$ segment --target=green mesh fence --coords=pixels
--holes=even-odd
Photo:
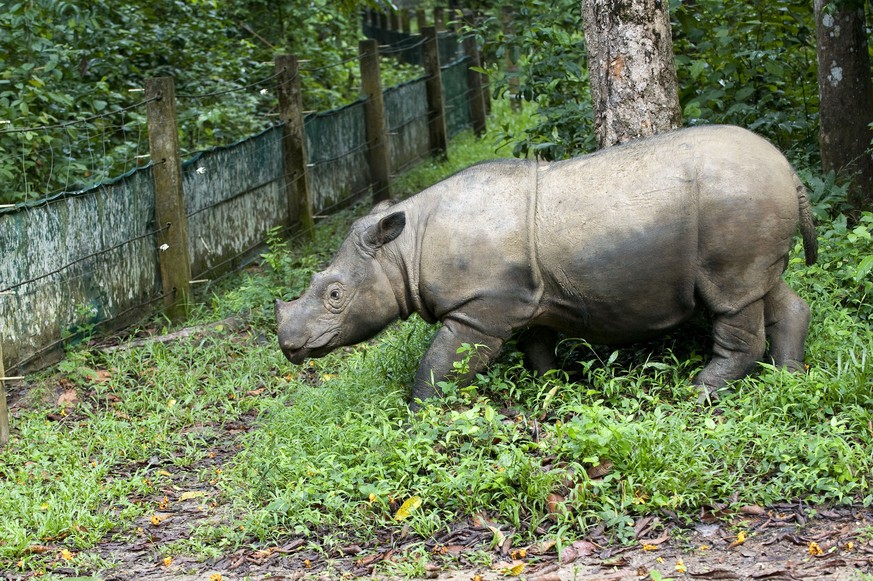
[[[98,322],[110,320],[129,321],[142,313],[161,293],[157,257],[153,183],[150,169],[141,169],[115,180],[75,194],[64,194],[0,214],[0,332],[7,369],[25,363],[21,368],[41,367],[44,356],[54,355],[52,348],[65,339],[76,340],[78,331],[86,331]]]
[[[162,299],[156,234],[162,226],[154,224],[154,193],[151,169],[141,169],[90,189],[0,211],[0,335],[8,370],[41,367],[46,355],[56,355],[61,344],[103,322],[115,327],[132,321]],[[271,227],[288,224],[288,208],[283,177],[282,127],[275,127],[237,143],[202,152],[183,163],[183,185],[193,279],[214,278],[252,256]],[[369,192],[369,173],[363,99],[344,107],[308,116],[304,121],[308,156],[308,173],[316,214],[324,214],[362,198]],[[400,172],[429,154],[428,117],[425,78],[385,90],[385,109],[392,173]],[[465,58],[458,58],[458,40],[450,34],[439,35],[448,133],[453,136],[470,125]],[[406,44],[394,54],[420,59],[420,38],[394,33],[381,42]]]
[[[308,116],[304,122],[307,140],[308,170],[314,209],[317,213],[324,213],[349,202],[367,190],[369,181],[364,103],[363,99],[344,107]]]
[[[274,226],[289,225],[287,200],[283,185],[283,171],[282,128],[278,126],[229,146],[216,148],[198,154],[183,164],[183,187],[188,224],[189,254],[192,275],[195,279],[206,278],[230,269],[237,258],[245,258],[246,254],[263,239],[266,232]]]
[[[469,101],[470,97],[467,81],[467,70],[469,63],[469,58],[463,57],[441,67],[441,74],[445,104],[446,128],[450,138],[465,129],[472,126]]]
[[[430,153],[426,84],[426,79],[422,78],[385,90],[384,101],[389,147],[390,162],[393,173],[397,173],[419,161]]]

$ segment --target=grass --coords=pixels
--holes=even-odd
[[[464,516],[485,518],[519,545],[545,535],[565,544],[601,525],[616,542],[632,541],[634,518],[666,512],[691,523],[702,507],[792,502],[873,505],[873,388],[873,281],[860,268],[873,252],[873,214],[852,227],[820,204],[822,249],[819,265],[803,268],[798,248],[786,278],[811,304],[814,318],[808,341],[809,372],[799,377],[762,365],[758,373],[733,385],[717,407],[700,409],[687,378],[702,367],[709,352],[706,321],[697,321],[660,340],[617,350],[567,340],[559,347],[565,370],[533,378],[510,348],[471,385],[445,385],[446,398],[411,416],[406,406],[411,379],[434,330],[417,318],[393,325],[373,341],[296,367],[286,362],[276,346],[271,300],[296,295],[337,247],[358,207],[323,222],[313,243],[297,246],[275,238],[262,267],[243,274],[200,306],[192,324],[246,312],[250,330],[108,353],[86,348],[72,352],[60,366],[37,377],[13,419],[13,440],[0,456],[0,571],[89,573],[114,566],[92,548],[102,538],[137,541],[167,495],[176,503],[187,489],[204,491],[203,520],[160,548],[160,556],[219,557],[243,545],[272,546],[301,535],[317,540],[325,557],[349,542],[383,542],[386,531],[431,538]],[[491,143],[466,137],[452,143],[451,164],[427,163],[395,184],[395,193],[410,194],[472,162],[494,155]],[[380,569],[389,574],[420,576],[430,556],[421,543]],[[396,512],[405,501],[417,497],[421,504],[400,521]],[[58,393],[75,390],[78,402],[63,408]]]

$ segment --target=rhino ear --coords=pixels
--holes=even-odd
[[[404,229],[406,222],[405,214],[402,212],[394,212],[382,218],[375,224],[367,228],[363,235],[363,240],[367,247],[375,250],[397,238]]]

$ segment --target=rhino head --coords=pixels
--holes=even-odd
[[[340,347],[355,344],[373,337],[401,314],[397,296],[402,296],[403,289],[394,288],[383,263],[386,244],[396,239],[404,229],[406,220],[404,212],[393,212],[380,218],[376,209],[370,214],[356,221],[328,269],[312,276],[309,288],[298,299],[287,302],[275,300],[279,345],[289,361],[298,364],[310,357],[321,357]]]

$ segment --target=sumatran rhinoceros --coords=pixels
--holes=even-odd
[[[793,370],[803,370],[804,345],[810,319],[810,307],[781,280],[798,224],[802,234],[807,265],[816,261],[817,242],[806,192],[786,158],[765,140],[739,127],[713,126],[679,130],[547,165],[525,160],[492,161],[473,166],[395,205],[382,204],[355,222],[330,267],[313,276],[308,290],[297,300],[276,303],[279,345],[293,364],[372,337],[393,321],[417,313],[425,322],[443,322],[421,362],[412,389],[413,401],[437,395],[436,383],[452,377],[462,344],[481,345],[470,364],[470,375],[480,371],[512,335],[521,333],[517,345],[533,368],[541,372],[556,366],[555,346],[559,334],[601,344],[623,344],[655,336],[689,319],[697,308],[713,313],[714,356],[693,380],[705,395],[749,373],[764,355],[766,336],[772,361]]]

